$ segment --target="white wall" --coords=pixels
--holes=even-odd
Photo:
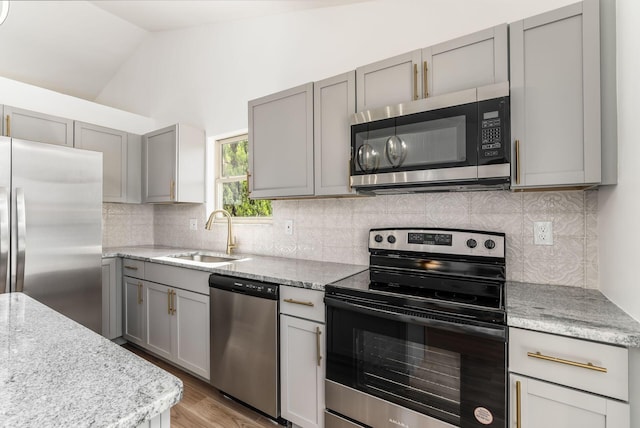
[[[247,101],[252,99],[304,83],[332,76],[381,59],[440,42],[501,23],[512,21],[574,2],[570,0],[378,0],[348,5],[297,12],[281,15],[155,34],[148,38],[99,95],[97,101],[158,119],[164,124],[184,122],[204,128],[209,136],[247,128]]]

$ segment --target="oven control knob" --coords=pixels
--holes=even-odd
[[[397,241],[396,240],[395,236],[391,235],[387,237],[387,239],[388,243],[393,244]]]
[[[382,235],[378,234],[374,237],[375,242],[379,243],[383,241],[383,239]]]
[[[471,248],[475,248],[477,245],[477,241],[474,239],[468,239],[466,242],[467,247]]]
[[[496,245],[494,240],[489,239],[487,240],[486,240],[484,244],[485,248],[490,249],[490,250],[495,248]]]

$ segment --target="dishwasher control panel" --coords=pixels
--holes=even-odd
[[[209,279],[209,285],[210,287],[248,295],[275,300],[279,298],[278,292],[279,288],[278,284],[269,283],[258,281],[234,277],[229,277],[216,274],[212,274]]]

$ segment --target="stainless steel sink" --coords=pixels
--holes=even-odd
[[[237,260],[237,258],[214,255],[203,253],[192,253],[194,254],[180,255],[172,255],[167,257],[171,258],[198,262],[205,263],[215,263],[232,262]]]
[[[172,259],[189,260],[194,262],[207,263],[226,263],[233,262],[237,260],[235,257],[221,256],[214,254],[205,253],[201,252],[186,254],[179,254],[168,256],[167,257]]]

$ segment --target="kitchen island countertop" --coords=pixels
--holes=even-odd
[[[183,385],[179,379],[22,293],[0,294],[0,427],[136,427],[164,413],[182,398]]]
[[[166,256],[180,254],[187,254],[205,250],[151,246],[147,247],[127,247],[103,248],[103,257],[125,257],[150,262],[206,271],[223,275],[239,277],[247,279],[280,284],[323,291],[324,285],[355,274],[367,270],[369,266],[356,265],[279,257],[238,254],[231,255],[238,260],[225,265],[211,266],[197,262],[171,259]],[[217,253],[222,256],[227,256],[222,253]]]

